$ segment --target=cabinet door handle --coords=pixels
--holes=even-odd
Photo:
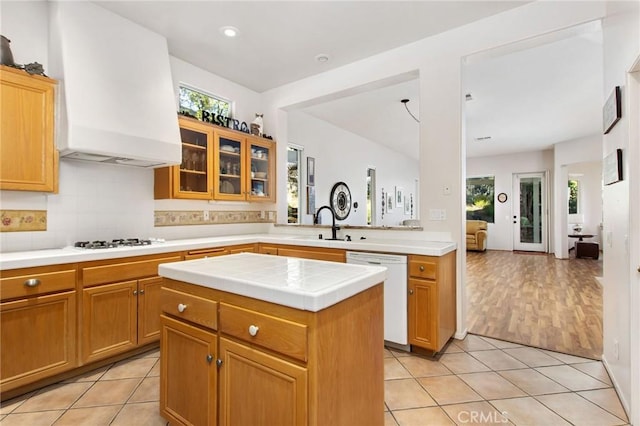
[[[177,307],[178,311],[181,313],[185,311],[187,307],[187,305],[180,303],[179,303]]]
[[[409,295],[413,295],[414,292],[413,289],[409,289]]]
[[[32,279],[27,279],[24,283],[25,286],[33,288],[41,284],[41,282],[39,279],[31,278]]]
[[[423,265],[422,264],[419,268],[419,269],[422,273],[425,269]]]
[[[260,328],[254,325],[250,325],[248,329],[249,334],[252,336],[256,336]]]

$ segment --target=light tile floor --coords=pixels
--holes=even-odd
[[[626,425],[627,418],[601,362],[528,347],[469,334],[464,341],[452,340],[440,357],[436,359],[385,349],[385,426],[465,425],[474,424],[554,425]],[[155,350],[1,403],[0,422],[1,426],[24,425],[50,425],[99,426],[103,425],[160,426],[167,424],[158,413],[159,387],[159,352]]]

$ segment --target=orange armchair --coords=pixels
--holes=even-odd
[[[487,247],[487,222],[480,220],[466,220],[466,244],[467,250],[480,251],[485,251]]]

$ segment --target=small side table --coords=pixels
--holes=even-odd
[[[567,235],[571,238],[576,238],[580,239],[577,241],[583,241],[583,238],[592,238],[596,235],[588,234],[569,234]]]
[[[588,234],[569,234],[568,236],[571,238],[578,238],[575,244],[576,254],[575,253],[576,258],[590,258],[599,259],[599,244],[594,242],[586,242],[582,240],[585,238],[592,238],[596,235]]]

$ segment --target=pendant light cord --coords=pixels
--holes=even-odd
[[[405,108],[407,111],[415,121],[419,123],[420,122],[408,108],[408,105],[409,99],[403,99],[400,101],[404,104]]]

